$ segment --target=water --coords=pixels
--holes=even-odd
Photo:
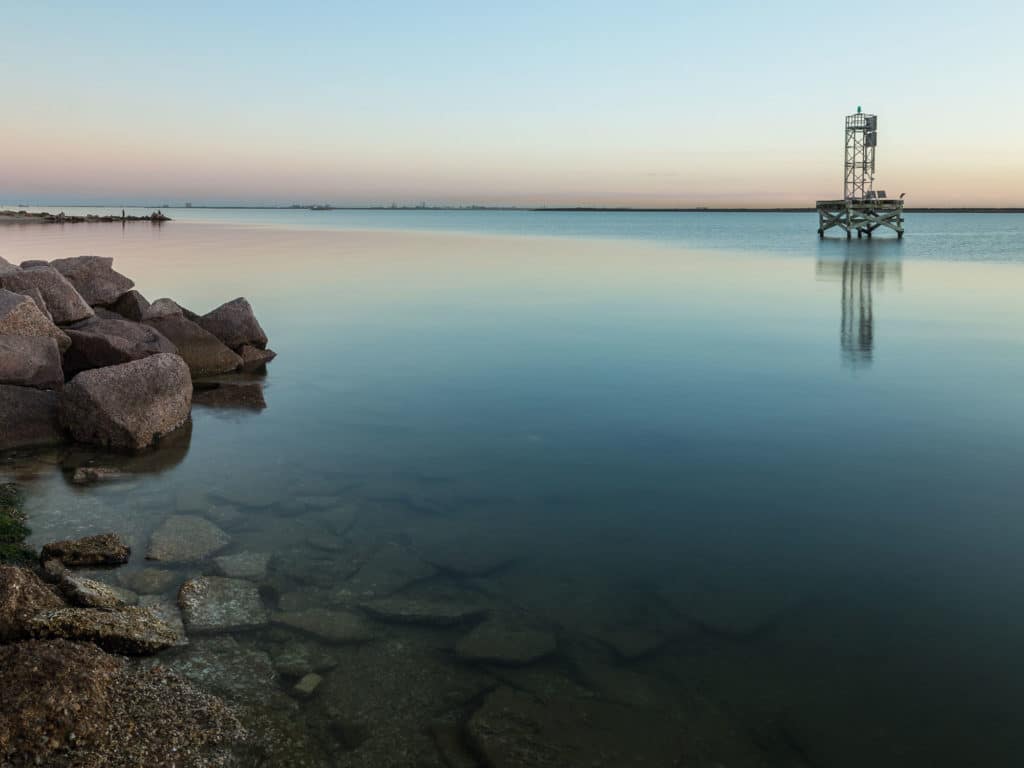
[[[13,261],[91,253],[110,255],[150,299],[168,295],[199,312],[242,293],[251,299],[279,355],[265,379],[266,410],[195,407],[191,435],[163,452],[135,461],[76,452],[10,457],[7,473],[29,483],[34,542],[114,528],[132,540],[137,571],[150,534],[171,513],[198,509],[233,536],[227,552],[271,553],[261,596],[270,608],[351,607],[372,574],[376,591],[484,605],[504,622],[525,623],[557,638],[557,652],[526,668],[466,663],[453,651],[469,628],[428,629],[371,622],[373,642],[339,645],[280,624],[194,643],[165,657],[243,703],[258,701],[287,722],[290,758],[328,765],[436,764],[437,744],[462,743],[488,691],[499,683],[539,695],[553,723],[557,702],[586,696],[623,706],[607,739],[639,750],[638,726],[684,735],[687,760],[699,765],[860,766],[1016,765],[1024,670],[1016,660],[1024,634],[1019,561],[1024,362],[1022,216],[909,214],[905,241],[817,241],[813,214],[588,214],[505,212],[191,211],[170,223],[0,228],[0,255]],[[139,474],[131,483],[75,489],[60,469],[84,460],[121,461]],[[311,700],[290,697],[296,670],[281,660],[297,649],[324,656],[323,684]],[[230,659],[279,665],[276,679],[226,682]],[[174,568],[177,581],[215,568],[205,561]],[[543,736],[559,742],[570,727]]]

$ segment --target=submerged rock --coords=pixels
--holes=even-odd
[[[300,698],[308,698],[312,696],[323,680],[322,676],[312,672],[305,675],[293,686],[292,690],[295,695]]]
[[[96,317],[67,328],[66,332],[71,340],[71,346],[64,356],[64,366],[68,376],[72,376],[82,371],[122,364],[162,353],[178,354],[176,347],[152,327],[123,319],[113,319]]]
[[[31,571],[22,567],[0,565],[0,643],[9,642],[28,635],[28,621],[38,613],[63,607],[65,602]]]
[[[40,558],[43,562],[54,559],[69,567],[115,566],[127,563],[130,556],[130,548],[118,534],[106,533],[83,537],[78,539],[57,541],[43,546]]]
[[[28,620],[27,629],[34,638],[59,638],[92,642],[109,652],[133,655],[148,655],[173,645],[176,639],[173,630],[148,609],[134,606],[127,606],[114,610],[101,610],[85,608],[60,608],[39,612]]]
[[[204,518],[194,515],[172,515],[152,534],[145,559],[168,562],[185,562],[203,559],[225,547],[230,543],[230,537],[220,528]]]
[[[80,373],[65,387],[60,402],[60,421],[78,441],[111,447],[139,450],[149,447],[160,438],[185,424],[190,416],[192,388],[188,370],[181,358],[172,354],[157,354],[141,360]]]
[[[270,557],[270,553],[260,552],[244,552],[233,555],[222,556],[214,558],[214,562],[223,576],[233,578],[254,579],[258,580],[265,578]]]
[[[76,485],[89,485],[102,482],[121,480],[131,477],[131,474],[112,467],[96,467],[88,466],[86,467],[79,467],[74,470],[71,477],[71,482]]]
[[[248,381],[228,382],[224,380],[214,382],[196,382],[193,400],[194,405],[218,408],[226,408],[257,411],[263,411],[267,406],[264,396],[262,382]]]
[[[30,387],[41,389],[59,389],[63,387],[64,379],[60,352],[55,339],[46,337],[35,337],[0,335],[0,384]]]
[[[123,572],[118,575],[120,582],[133,591],[145,595],[164,593],[176,585],[182,577],[178,572],[157,568],[144,568],[138,571]]]
[[[73,323],[94,316],[94,311],[68,280],[51,266],[34,266],[0,277],[0,286],[10,291],[20,292],[25,290],[38,289],[54,322],[58,324]]]
[[[360,606],[370,617],[382,622],[402,624],[419,624],[437,626],[450,626],[478,621],[487,615],[487,609],[481,606],[436,600],[417,599],[399,596],[393,596],[363,603]]]
[[[18,386],[0,385],[0,450],[6,450],[59,444],[66,439],[59,423],[58,397],[56,392]]]
[[[529,664],[555,652],[557,648],[556,638],[551,632],[512,623],[499,619],[494,619],[481,624],[459,640],[456,645],[456,653],[459,658],[468,661],[516,665]]]
[[[50,264],[70,282],[89,305],[111,305],[134,286],[133,281],[112,269],[113,258],[94,256],[80,256],[53,260]]]
[[[397,544],[387,544],[373,554],[367,562],[341,587],[335,591],[334,599],[339,602],[360,602],[390,595],[409,585],[434,575],[435,568],[404,547]]]
[[[41,337],[54,339],[62,352],[70,347],[71,342],[67,335],[56,326],[50,317],[39,308],[33,299],[19,293],[0,288],[0,334],[28,337]]]
[[[364,642],[372,638],[372,631],[365,619],[359,615],[348,611],[317,608],[291,612],[276,612],[271,615],[271,620],[275,623],[303,631],[334,643],[355,643]]]
[[[659,719],[621,705],[590,698],[557,698],[542,700],[527,693],[501,687],[489,694],[483,704],[468,721],[467,730],[475,749],[493,768],[518,768],[527,765],[537,768],[561,768],[565,766],[586,766],[593,768],[668,768],[682,765],[689,746],[686,731],[680,723],[668,718]]]
[[[247,345],[260,349],[265,349],[268,340],[266,335],[256,318],[251,306],[246,299],[241,297],[223,304],[200,318],[198,324],[233,350],[238,351],[242,346]]]
[[[216,577],[201,577],[186,581],[179,590],[178,602],[185,625],[189,632],[227,631],[256,627],[267,623],[268,617],[256,585],[247,580]]]
[[[139,605],[148,609],[171,629],[175,636],[174,647],[189,645],[189,639],[187,635],[180,610],[176,603],[170,599],[160,595],[145,595],[139,598]]]
[[[247,737],[235,716],[221,701],[192,687],[189,683],[164,669],[139,670],[91,645],[58,640],[24,642],[0,648],[0,690],[4,690],[4,704],[0,711],[0,763],[7,765],[45,765],[54,768],[98,768],[109,766],[173,765],[182,768],[231,765],[229,748]]]
[[[278,679],[270,658],[266,652],[240,644],[237,639],[229,635],[198,637],[179,655],[173,658],[158,660],[203,688],[234,700],[250,703],[263,703],[277,688]]]

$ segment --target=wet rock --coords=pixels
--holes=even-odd
[[[65,387],[59,403],[60,422],[79,441],[114,448],[143,450],[187,422],[190,415],[192,388],[188,370],[181,358],[172,354],[157,354],[141,360],[80,373]]]
[[[28,569],[12,566],[0,565],[0,643],[10,642],[28,634],[28,620],[36,614],[46,610],[58,609],[65,605],[63,600],[49,587]]]
[[[204,559],[230,544],[230,537],[220,528],[204,518],[194,515],[172,515],[152,534],[145,559],[168,562],[186,562]]]
[[[117,299],[114,303],[110,304],[110,309],[114,312],[126,319],[136,322],[141,322],[145,313],[151,306],[150,302],[140,293],[136,290],[129,290]]]
[[[77,567],[113,566],[127,563],[130,556],[130,549],[120,536],[114,533],[106,533],[83,537],[78,539],[57,541],[43,546],[40,561],[57,560],[66,566]]]
[[[138,670],[88,644],[50,640],[25,642],[0,648],[0,690],[4,690],[4,705],[0,711],[0,763],[7,765],[44,765],[59,768],[98,768],[106,766],[174,765],[183,768],[227,765],[231,746],[244,740],[246,735],[233,714],[218,699],[198,691],[182,679],[162,669]]]
[[[115,610],[101,610],[85,608],[61,608],[43,611],[30,618],[27,623],[28,632],[35,638],[50,639],[60,638],[94,643],[108,652],[132,655],[148,655],[173,645],[175,641],[175,633],[151,611],[145,608],[133,606],[126,606]]]
[[[107,319],[96,317],[64,329],[71,341],[71,346],[64,356],[64,368],[67,375],[72,376],[82,371],[127,363],[161,353],[177,354],[177,348],[157,331],[149,326],[122,319]]]
[[[173,646],[178,647],[188,645],[189,641],[185,628],[180,610],[175,602],[163,596],[155,595],[144,595],[138,599],[141,606],[148,609],[171,629],[175,637]]]
[[[67,335],[57,327],[54,323],[37,305],[32,299],[27,296],[0,288],[0,334],[17,336],[53,338],[62,352],[69,348],[71,343]]]
[[[71,482],[76,485],[89,485],[104,482],[122,480],[131,477],[130,473],[127,473],[115,468],[109,467],[97,467],[87,466],[85,467],[79,467],[74,470],[71,477]]]
[[[138,571],[132,571],[119,573],[118,577],[122,584],[133,591],[145,595],[151,595],[165,593],[180,582],[182,576],[174,571],[156,568],[145,568]]]
[[[334,599],[339,602],[362,602],[390,595],[418,581],[431,577],[435,572],[435,568],[422,560],[408,549],[397,544],[388,544],[376,551],[364,565],[340,588],[334,592]]]
[[[518,624],[502,619],[492,619],[478,626],[460,639],[456,645],[456,653],[459,658],[468,661],[518,665],[529,664],[555,652],[557,648],[556,638],[551,632]]]
[[[81,256],[53,260],[50,265],[65,277],[89,305],[111,305],[134,286],[133,281],[112,269],[113,258],[94,256]]]
[[[239,348],[238,353],[242,360],[242,365],[241,370],[244,372],[256,372],[261,370],[276,357],[276,353],[269,349],[260,349],[251,345],[245,344]]]
[[[372,632],[370,627],[362,616],[348,611],[317,608],[312,608],[304,610],[291,612],[276,612],[271,615],[271,619],[274,623],[300,630],[334,643],[355,643],[364,642],[372,638]]]
[[[51,266],[35,266],[0,277],[0,286],[7,290],[17,292],[34,288],[39,291],[54,322],[58,324],[69,324],[94,316],[94,311],[68,280]]]
[[[0,385],[0,450],[6,450],[59,444],[66,439],[59,422],[58,397],[56,392],[18,386]]]
[[[173,344],[187,364],[192,376],[198,378],[236,371],[242,364],[241,358],[227,347],[218,339],[180,313],[176,314],[171,313],[157,301],[145,314],[144,323],[157,330]]]
[[[182,611],[183,620],[189,632],[203,632],[237,630],[260,626],[267,623],[268,617],[255,584],[246,580],[217,577],[201,577],[186,581],[179,590],[178,604]]]
[[[267,407],[261,382],[245,381],[237,382],[196,382],[193,400],[194,405],[215,408],[225,408],[255,411],[262,411]]]
[[[300,698],[308,698],[312,696],[320,685],[323,680],[321,676],[315,673],[308,673],[301,678],[292,688],[293,693]]]
[[[0,384],[30,387],[41,389],[59,389],[63,387],[64,377],[59,349],[54,338],[0,335]]]
[[[265,349],[267,342],[267,337],[257,320],[250,304],[245,298],[237,298],[218,307],[200,318],[198,324],[233,350],[238,350],[244,345],[249,345],[259,349]]]
[[[488,611],[483,606],[396,596],[362,603],[360,607],[372,618],[382,622],[402,624],[417,624],[437,626],[449,626],[476,622],[485,617]]]
[[[232,555],[213,558],[217,568],[224,577],[260,580],[266,577],[268,564],[270,557],[269,553],[261,552],[245,552]]]
[[[509,768],[527,765],[543,768],[576,765],[603,768],[635,767],[654,768],[680,765],[687,746],[684,730],[679,723],[659,721],[645,717],[624,706],[593,699],[558,699],[542,701],[526,693],[503,687],[489,694],[483,705],[470,719],[467,729],[473,744],[492,767]]]

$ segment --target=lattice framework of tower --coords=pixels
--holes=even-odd
[[[871,238],[875,230],[883,227],[893,230],[902,240],[904,203],[902,197],[889,199],[884,192],[874,190],[875,172],[875,155],[878,137],[876,115],[863,113],[859,106],[857,112],[845,117],[845,141],[843,197],[838,200],[819,200],[816,206],[819,217],[818,237],[824,237],[826,231],[834,227],[844,230],[848,240],[856,230],[858,238],[865,236]]]

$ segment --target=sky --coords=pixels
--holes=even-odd
[[[0,122],[0,203],[289,203],[679,206],[803,206],[842,195],[843,117],[860,105],[879,116],[876,186],[920,206],[1024,206],[1024,99],[1020,95],[1024,73],[1024,4],[1009,2],[810,3],[806,2],[469,2],[141,3],[4,3],[0,28],[3,116]]]

